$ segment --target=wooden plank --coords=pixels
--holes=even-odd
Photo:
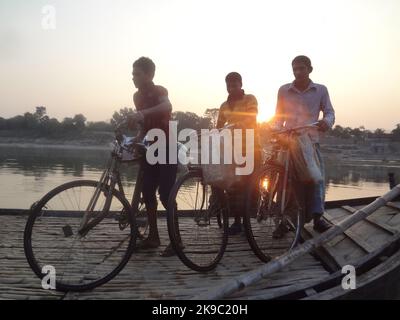
[[[374,248],[365,241],[365,240],[350,229],[348,229],[343,232],[346,236],[347,236],[363,249],[368,253],[373,252],[374,250]],[[324,216],[328,221],[334,224],[333,222],[333,218],[327,213],[325,213]]]
[[[325,208],[327,209],[336,208],[344,205],[348,205],[352,206],[357,205],[366,205],[372,202],[378,198],[378,196],[374,197],[369,197],[352,199],[340,200],[330,201],[326,201],[325,204]]]
[[[380,219],[373,214],[369,216],[365,219],[365,220],[370,223],[377,227],[378,227],[392,234],[393,235],[399,232],[400,232],[400,229],[393,227],[384,222],[380,221]],[[357,211],[357,209],[349,206],[343,206],[342,208],[347,211],[351,213],[353,213]]]
[[[327,246],[321,246],[313,250],[315,251],[310,254],[315,255],[316,255],[318,260],[321,260],[325,267],[332,272],[334,272],[340,269],[340,265],[334,258],[330,253],[326,247]],[[310,239],[312,236],[312,234],[308,232],[307,228],[303,228],[302,235],[303,239],[306,240]],[[336,238],[332,240],[333,242]],[[328,244],[329,246],[329,241]]]
[[[396,209],[400,211],[400,203],[396,202],[388,202],[386,205],[386,206]]]
[[[323,245],[322,247],[324,248],[331,258],[335,260],[337,265],[338,265],[341,267],[348,264],[348,261],[343,258],[343,253],[332,247],[328,245]],[[312,226],[308,225],[309,226],[305,226],[305,229],[314,237],[318,236],[319,234],[312,229]]]
[[[0,298],[15,298],[22,299],[27,298],[46,299],[187,299],[200,292],[204,292],[211,286],[216,286],[225,280],[264,264],[254,254],[249,247],[246,237],[242,235],[230,238],[227,250],[222,260],[216,269],[206,274],[202,274],[189,269],[175,256],[167,258],[159,257],[159,252],[169,243],[165,219],[160,219],[159,230],[162,243],[161,248],[140,252],[135,252],[126,266],[117,277],[104,285],[88,292],[63,294],[58,292],[55,297],[51,292],[41,290],[40,281],[33,273],[27,263],[22,246],[23,232],[27,217],[10,216],[0,216],[0,236],[2,240],[0,244],[0,256],[7,259],[0,260],[0,276],[8,280],[0,288]],[[266,280],[268,288],[264,290],[269,290],[273,287],[302,281],[302,278],[311,278],[313,271],[316,276],[326,272],[321,263],[310,256],[301,259],[282,272]],[[102,235],[94,239],[102,243],[107,243],[107,238]],[[304,270],[309,270],[309,274],[304,274]]]

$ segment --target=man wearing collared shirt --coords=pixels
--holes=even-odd
[[[292,62],[293,73],[296,79],[293,82],[282,86],[279,90],[275,118],[275,127],[280,127],[291,128],[317,122],[318,129],[312,129],[309,133],[313,143],[314,143],[316,152],[321,164],[322,174],[324,178],[324,167],[319,144],[319,140],[321,132],[326,132],[333,126],[335,119],[335,113],[330,100],[327,88],[323,85],[312,82],[309,76],[313,69],[310,58],[304,56],[297,56]],[[307,214],[313,218],[314,228],[317,232],[323,232],[330,228],[331,225],[321,218],[324,212],[325,188],[325,183],[323,181],[317,184],[304,185],[305,194],[306,208]],[[274,232],[274,237],[279,238],[287,231],[285,227],[280,225]],[[322,110],[323,118],[319,121],[319,115]]]

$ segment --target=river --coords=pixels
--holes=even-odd
[[[24,209],[29,208],[32,203],[38,200],[48,191],[62,183],[77,179],[99,179],[109,156],[109,150],[97,150],[50,148],[40,148],[36,147],[26,148],[2,146],[0,152],[0,208],[17,208]],[[373,196],[378,196],[388,191],[388,172],[394,172],[400,179],[400,163],[379,163],[366,161],[353,163],[335,162],[326,157],[326,201],[333,200]],[[125,188],[129,197],[133,190],[137,166],[124,164],[122,177]]]

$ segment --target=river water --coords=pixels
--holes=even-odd
[[[38,200],[51,189],[65,182],[78,179],[99,179],[109,156],[109,150],[100,150],[36,148],[3,147],[0,150],[0,208],[19,208],[24,209],[29,208],[32,203]],[[333,162],[326,158],[326,200],[334,200],[373,196],[378,196],[388,191],[388,172],[394,172],[400,180],[400,163],[378,163],[365,161],[358,163]],[[133,190],[135,177],[137,172],[137,166],[125,164],[123,168],[123,183],[129,197]]]

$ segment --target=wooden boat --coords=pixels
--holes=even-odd
[[[313,251],[299,258],[288,266],[251,286],[225,297],[225,299],[345,299],[393,299],[400,296],[400,201],[392,201]],[[264,265],[255,257],[243,235],[231,237],[223,259],[215,270],[204,274],[193,271],[184,266],[177,257],[163,258],[157,254],[162,248],[136,253],[121,273],[108,283],[91,291],[79,293],[65,293],[43,290],[38,279],[29,268],[24,255],[22,240],[27,211],[0,209],[0,299],[190,299],[220,286],[230,279]],[[352,215],[354,211],[377,199],[374,197],[326,202],[326,219],[335,224]],[[356,289],[343,290],[342,283],[343,279],[342,266],[353,265],[356,271]],[[165,219],[160,219],[161,240],[164,247],[168,244]],[[305,240],[316,236],[311,225],[306,225],[303,235]]]

